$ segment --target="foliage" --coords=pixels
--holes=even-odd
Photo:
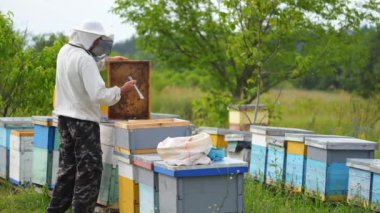
[[[227,91],[236,100],[243,100],[249,104],[256,96],[257,86],[262,85],[260,93],[267,90],[287,78],[297,77],[312,69],[319,67],[329,68],[341,58],[340,49],[345,41],[340,39],[347,31],[356,29],[362,20],[368,18],[371,22],[374,18],[366,12],[352,6],[350,1],[342,0],[329,1],[317,0],[311,2],[290,0],[276,1],[252,1],[228,0],[215,2],[203,0],[170,1],[124,0],[117,0],[113,11],[126,21],[135,25],[139,37],[140,45],[174,69],[197,69],[202,70],[204,75],[211,75],[219,85],[216,89]],[[376,11],[377,5],[372,1],[362,6]]]
[[[36,36],[32,37],[32,46],[27,46],[26,41],[27,33],[21,34],[13,30],[13,25],[10,14],[5,15],[0,13],[0,26],[1,24],[0,37],[1,55],[2,59],[0,63],[0,110],[1,116],[27,116],[39,114],[51,114],[52,106],[52,98],[55,76],[56,58],[59,50],[68,39],[61,34],[52,34]]]
[[[12,18],[11,20],[12,14],[11,13],[5,14],[0,13],[0,58],[1,56],[0,65],[0,116],[4,116],[13,114],[16,109],[13,105],[13,103],[18,103],[22,101],[20,97],[16,95],[22,91],[22,88],[19,86],[24,84],[24,77],[26,73],[22,68],[25,66],[25,62],[19,58],[23,56],[22,49],[24,45],[24,37],[20,34],[14,32],[12,27],[13,25]]]
[[[221,93],[217,91],[211,91],[206,93],[199,99],[193,101],[193,121],[196,125],[203,126],[207,126],[226,127],[228,119],[228,107],[231,102],[231,98],[228,93]],[[219,98],[213,98],[217,96]]]

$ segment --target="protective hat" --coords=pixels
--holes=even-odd
[[[85,21],[81,23],[82,24],[78,26],[73,28],[75,30],[84,32],[89,33],[90,33],[102,36],[107,36],[107,35],[103,27],[100,22],[94,21]]]

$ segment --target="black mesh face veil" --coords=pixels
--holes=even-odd
[[[90,47],[90,51],[94,56],[99,57],[105,56],[110,54],[112,49],[113,43],[113,39],[108,38],[104,36],[101,37],[95,41],[92,47],[91,49]]]

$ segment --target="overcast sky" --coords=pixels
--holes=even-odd
[[[135,33],[134,28],[129,25],[120,23],[122,20],[116,15],[109,12],[114,3],[114,0],[0,0],[0,11],[4,13],[11,11],[13,12],[14,27],[18,30],[24,30],[26,29],[33,34],[52,33],[62,32],[66,35],[69,35],[72,27],[79,25],[82,21],[88,19],[100,21],[108,32],[115,34],[115,41],[121,41],[131,37]]]

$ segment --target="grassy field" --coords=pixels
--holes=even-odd
[[[274,90],[262,96],[262,101],[270,107],[271,111],[271,116],[270,123],[274,126],[281,126],[301,128],[312,130],[318,133],[335,134],[353,136],[380,142],[380,123],[377,121],[380,115],[379,108],[377,108],[377,102],[373,102],[354,97],[347,93],[341,91],[331,92],[307,91],[292,89],[285,89],[280,92],[280,90]],[[245,185],[245,206],[246,212],[303,212],[371,212],[371,211],[341,203],[325,203],[297,194],[290,194],[278,188],[265,186],[246,178]],[[42,190],[42,193],[35,192],[34,189],[21,189],[13,187],[9,183],[0,180],[0,212],[43,212],[49,201],[47,190]],[[200,97],[201,91],[189,88],[167,87],[158,91],[152,90],[152,111],[155,112],[178,114],[185,118],[191,118],[191,104],[194,99]],[[377,158],[379,158],[379,152],[377,152]]]

